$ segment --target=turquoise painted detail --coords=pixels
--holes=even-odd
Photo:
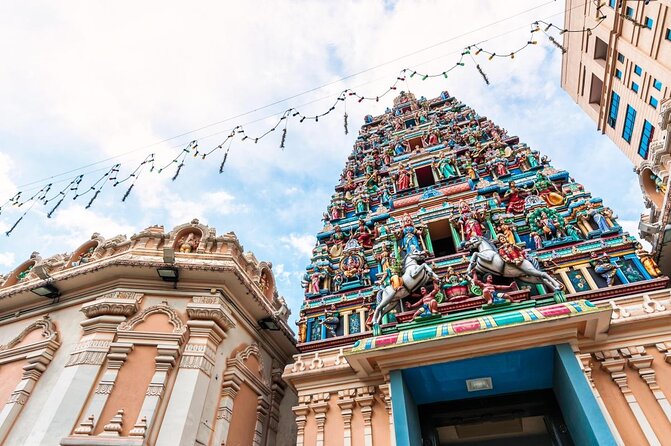
[[[396,370],[390,372],[392,404],[396,442],[396,446],[414,446],[422,444],[420,422],[417,407],[412,395],[407,387],[403,378],[402,371]]]
[[[617,444],[589,385],[570,345],[566,344],[560,344],[555,347],[555,366],[553,384],[555,394],[572,437],[576,445],[589,446],[613,446]]]

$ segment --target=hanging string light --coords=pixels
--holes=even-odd
[[[331,106],[321,114],[305,115],[298,110],[291,108],[284,111],[276,124],[258,136],[247,135],[241,125],[236,125],[226,139],[208,152],[204,152],[200,149],[196,140],[191,141],[177,156],[164,166],[156,169],[155,162],[155,153],[150,154],[125,177],[120,180],[116,178],[122,168],[121,162],[108,169],[86,192],[78,193],[79,188],[86,174],[80,174],[73,178],[65,188],[50,198],[46,197],[54,184],[47,183],[31,197],[22,201],[25,191],[18,191],[0,207],[0,214],[8,207],[19,207],[30,202],[29,210],[36,203],[47,205],[53,201],[58,200],[47,215],[50,219],[68,195],[74,193],[74,200],[89,193],[93,194],[86,207],[90,208],[101,194],[105,183],[112,182],[115,187],[125,182],[131,181],[121,200],[124,203],[133,189],[141,174],[149,166],[148,171],[162,173],[173,164],[177,164],[172,180],[176,180],[186,167],[186,157],[189,153],[194,157],[200,156],[203,161],[211,154],[226,147],[223,159],[219,167],[219,173],[223,172],[233,140],[236,135],[242,135],[241,141],[253,140],[255,144],[274,131],[284,122],[280,142],[280,148],[285,149],[289,118],[297,118],[301,124],[307,119],[318,123],[319,119],[331,113],[340,101],[344,102],[343,125],[345,135],[349,134],[348,114],[346,104],[347,95],[355,97],[358,103],[365,101],[378,101],[398,89],[398,82],[405,82],[407,88],[408,79],[418,76],[424,81],[436,77],[447,79],[450,72],[456,68],[465,66],[464,57],[471,57],[478,72],[486,84],[490,85],[490,79],[473,57],[484,53],[490,61],[499,58],[508,58],[514,60],[516,55],[530,46],[537,45],[537,41],[532,37],[523,45],[511,51],[501,52],[490,51],[483,47],[483,42],[466,46],[462,51],[458,61],[451,66],[433,73],[419,71],[415,69],[403,68],[396,77],[394,83],[385,90],[376,95],[363,95],[348,89],[342,91]],[[589,28],[565,29],[541,20],[532,23],[530,33],[543,32],[553,46],[566,53],[566,49],[549,31],[554,30],[560,35],[579,32],[590,33],[607,18],[602,14],[595,25]],[[6,234],[10,235],[26,214],[25,211]],[[628,20],[633,20],[622,13],[615,13]]]

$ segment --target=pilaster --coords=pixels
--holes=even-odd
[[[601,363],[602,369],[608,372],[624,397],[637,422],[641,428],[647,440],[651,446],[661,445],[645,415],[628,385],[627,376],[624,370],[626,364],[626,360],[622,358],[618,352],[613,350],[603,352],[599,352],[594,355]]]
[[[83,333],[81,340],[75,345],[65,366],[42,409],[39,423],[35,423],[26,441],[29,444],[51,444],[70,433],[78,424],[78,419],[100,370],[110,350],[118,325],[137,312],[143,297],[141,293],[126,291],[115,291],[103,295],[90,302],[83,304],[80,310],[87,318],[80,322]],[[82,422],[91,414],[85,413]]]
[[[360,408],[361,413],[363,418],[364,432],[363,442],[364,446],[373,446],[373,441],[372,418],[374,400],[375,390],[375,386],[365,386],[357,388],[357,395],[355,399]]]
[[[218,294],[206,296],[194,296],[191,302],[187,304],[188,326],[190,337],[181,358],[174,386],[164,419],[170,421],[163,423],[155,445],[195,444],[198,432],[215,362],[216,351],[226,335],[226,331],[235,325],[222,299]]]
[[[353,414],[353,410],[356,404],[354,399],[356,395],[356,389],[346,389],[338,392],[338,401],[337,403],[340,409],[344,432],[343,433],[343,446],[352,446],[352,437],[351,422]]]

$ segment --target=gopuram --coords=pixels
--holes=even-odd
[[[296,407],[297,445],[553,445],[666,445],[671,437],[671,293],[656,264],[636,240],[619,226],[616,213],[566,172],[552,166],[550,159],[446,92],[432,100],[402,91],[383,115],[366,117],[323,218],[324,224],[303,279],[305,296],[298,319],[298,353],[282,376],[299,394]],[[587,155],[575,163],[590,161]]]

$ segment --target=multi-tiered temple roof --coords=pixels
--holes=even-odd
[[[571,178],[568,172],[551,167],[550,160],[446,92],[431,101],[402,92],[382,116],[367,116],[324,216],[325,222],[304,277],[305,296],[299,320],[299,349],[307,351],[348,344],[370,335],[370,322],[380,288],[387,285],[397,286],[403,257],[411,251],[427,251],[429,265],[442,279],[433,287],[441,316],[415,317],[419,294],[403,299],[396,310],[385,316],[382,327],[385,334],[440,322],[459,327],[458,321],[476,321],[479,328],[497,326],[496,314],[519,315],[524,321],[543,316],[543,306],[559,305],[558,311],[584,311],[584,298],[592,301],[665,286],[667,279],[659,277],[659,270],[634,237],[623,232],[612,210]],[[463,243],[473,237],[485,237],[507,263],[515,264],[526,258],[561,282],[567,304],[546,286],[494,275],[493,283],[507,289],[491,302],[481,288],[486,277],[465,275],[471,254]]]

